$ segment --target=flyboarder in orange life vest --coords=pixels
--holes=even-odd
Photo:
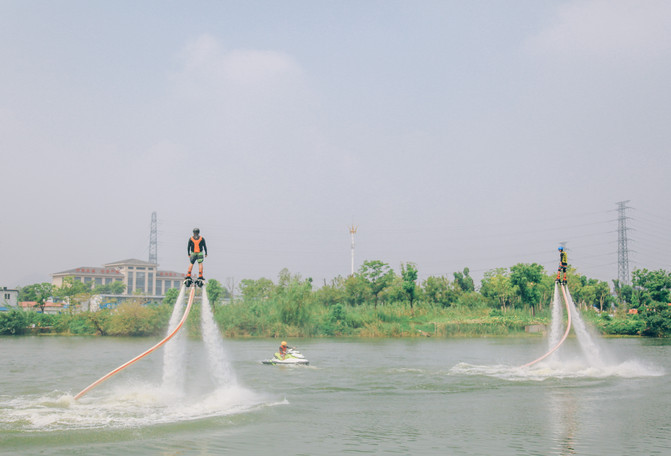
[[[192,282],[191,275],[193,266],[196,261],[198,261],[199,267],[199,275],[196,281],[197,285],[202,287],[202,284],[204,280],[203,275],[203,260],[207,255],[207,249],[205,239],[200,234],[199,228],[194,228],[193,235],[188,241],[187,252],[190,260],[190,264],[188,268],[188,271],[185,282],[187,286],[190,286]]]
[[[567,254],[564,250],[564,246],[559,246],[558,249],[560,253],[560,263],[558,268],[558,272],[556,282],[561,284],[562,283],[565,285],[567,284],[567,277],[566,273],[567,269]],[[563,282],[561,276],[562,271],[563,273]]]

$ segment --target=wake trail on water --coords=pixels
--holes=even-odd
[[[207,362],[205,367],[210,374],[214,387],[191,394],[186,394],[185,385],[198,383],[189,378],[187,374],[195,375],[193,367],[188,365],[192,357],[187,357],[187,331],[181,330],[164,345],[162,382],[158,385],[136,379],[118,383],[90,394],[85,399],[75,400],[73,395],[57,391],[42,395],[30,395],[12,398],[0,395],[0,430],[43,431],[79,429],[114,428],[128,428],[202,419],[244,413],[260,408],[284,404],[239,385],[232,367],[228,359],[222,337],[215,322],[207,293],[203,288],[201,307],[201,321],[204,347]],[[182,287],[175,304],[169,323],[168,334],[175,330],[185,313],[186,289]]]
[[[658,367],[649,365],[638,360],[618,361],[615,356],[608,352],[596,332],[586,324],[579,312],[566,286],[565,288],[566,308],[570,309],[570,321],[581,353],[568,352],[564,345],[557,349],[557,344],[565,331],[563,321],[564,309],[559,291],[561,285],[555,285],[551,311],[552,319],[548,339],[548,350],[556,349],[547,359],[522,366],[496,365],[487,366],[459,363],[449,370],[452,375],[478,375],[489,376],[512,381],[541,381],[553,378],[600,378],[615,377],[630,378],[664,376],[664,370]]]
[[[241,387],[232,387],[225,390],[219,389],[199,397],[179,401],[165,394],[162,389],[150,384],[136,384],[131,387],[117,386],[110,392],[91,401],[74,400],[73,396],[57,390],[43,395],[30,395],[7,399],[0,396],[0,431],[23,431],[46,432],[62,430],[95,429],[125,429],[196,420],[247,413],[265,407],[269,407],[282,404],[270,400],[262,395]]]
[[[551,379],[600,379],[612,377],[629,378],[655,377],[665,375],[664,370],[658,367],[646,364],[636,360],[630,360],[616,364],[598,367],[589,366],[582,362],[558,362],[550,361],[542,363],[530,368],[500,364],[496,365],[477,365],[461,362],[449,369],[449,375],[486,376],[511,381],[543,381]]]

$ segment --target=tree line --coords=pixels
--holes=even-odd
[[[364,262],[356,273],[347,277],[340,276],[315,288],[310,278],[304,279],[299,275],[293,275],[286,269],[280,272],[277,283],[266,278],[241,280],[239,287],[242,298],[235,303],[252,309],[261,301],[270,302],[283,311],[279,314],[280,321],[294,324],[308,321],[311,308],[314,315],[319,313],[318,309],[331,309],[336,315],[360,307],[405,308],[412,315],[416,308],[439,310],[471,310],[482,315],[502,317],[527,314],[545,321],[549,319],[548,311],[554,291],[555,275],[545,271],[542,265],[520,263],[508,268],[497,268],[486,272],[477,288],[468,267],[449,276],[431,276],[419,282],[416,264],[403,263],[398,274],[386,263],[377,260]],[[652,336],[671,336],[671,274],[663,270],[653,271],[638,269],[633,272],[631,286],[614,281],[612,290],[607,282],[587,277],[570,268],[568,272],[568,286],[575,303],[585,312],[596,317],[594,323],[604,332],[614,334],[636,334]]]
[[[281,270],[276,282],[267,278],[245,279],[239,283],[236,298],[226,306],[216,305],[232,294],[216,280],[208,280],[207,290],[219,324],[230,335],[260,335],[280,337],[284,334],[301,335],[398,335],[417,332],[437,334],[439,325],[445,332],[449,322],[470,312],[471,320],[482,325],[484,321],[496,332],[496,323],[517,330],[531,322],[548,323],[550,316],[548,311],[554,290],[554,274],[548,274],[540,264],[520,263],[508,268],[498,268],[487,271],[477,287],[467,267],[449,276],[431,276],[419,281],[415,263],[402,263],[398,273],[388,264],[378,260],[364,261],[356,273],[348,277],[339,276],[316,287],[311,278]],[[568,287],[577,305],[589,315],[594,315],[594,322],[603,332],[615,334],[637,334],[653,336],[671,336],[671,274],[663,270],[653,271],[638,269],[633,272],[631,286],[614,281],[612,290],[607,282],[589,278],[570,268],[568,275]],[[44,301],[51,296],[66,300],[72,310],[95,294],[121,294],[124,285],[119,282],[98,287],[66,279],[62,287],[54,287],[45,283],[20,288],[19,299],[36,302],[43,312]],[[142,329],[116,324],[115,328],[109,327],[120,312],[128,312],[134,318],[153,317],[123,306],[115,311],[89,312],[85,322],[73,312],[67,312],[71,321],[79,321],[72,333],[110,334],[147,335],[162,328],[149,325]],[[166,310],[176,301],[179,290],[168,290],[163,303]],[[1,327],[7,316],[0,315],[0,333],[12,333]]]

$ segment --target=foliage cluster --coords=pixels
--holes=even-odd
[[[549,306],[554,289],[554,277],[537,264],[521,264],[487,271],[477,289],[468,268],[448,276],[430,276],[419,283],[417,267],[411,263],[402,264],[399,276],[382,261],[365,261],[356,273],[347,277],[337,277],[315,290],[311,279],[282,270],[276,283],[267,278],[241,280],[240,296],[228,305],[216,305],[228,293],[216,280],[209,280],[207,289],[220,328],[227,336],[260,336],[283,337],[306,336],[395,336],[476,334],[504,334],[523,331],[526,324],[549,324]],[[631,287],[614,281],[614,295],[606,282],[591,279],[569,270],[568,286],[575,301],[601,331],[611,334],[633,334],[662,337],[671,335],[671,273],[644,269],[634,271]],[[52,326],[57,332],[72,334],[131,335],[154,335],[164,331],[179,290],[170,290],[161,306],[145,306],[131,302],[116,309],[52,316],[16,311],[0,314],[0,334],[19,334],[32,324]],[[77,290],[78,284],[66,282],[62,290],[54,291],[74,302],[81,301],[91,290]],[[36,286],[24,291],[39,298],[44,288]],[[627,313],[634,308],[637,314]]]

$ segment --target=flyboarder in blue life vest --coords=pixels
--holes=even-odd
[[[561,284],[562,283],[565,285],[567,284],[567,254],[563,246],[559,246],[558,249],[560,253],[560,263],[558,268],[558,272],[556,282]],[[563,281],[562,281],[561,274],[563,271]]]

